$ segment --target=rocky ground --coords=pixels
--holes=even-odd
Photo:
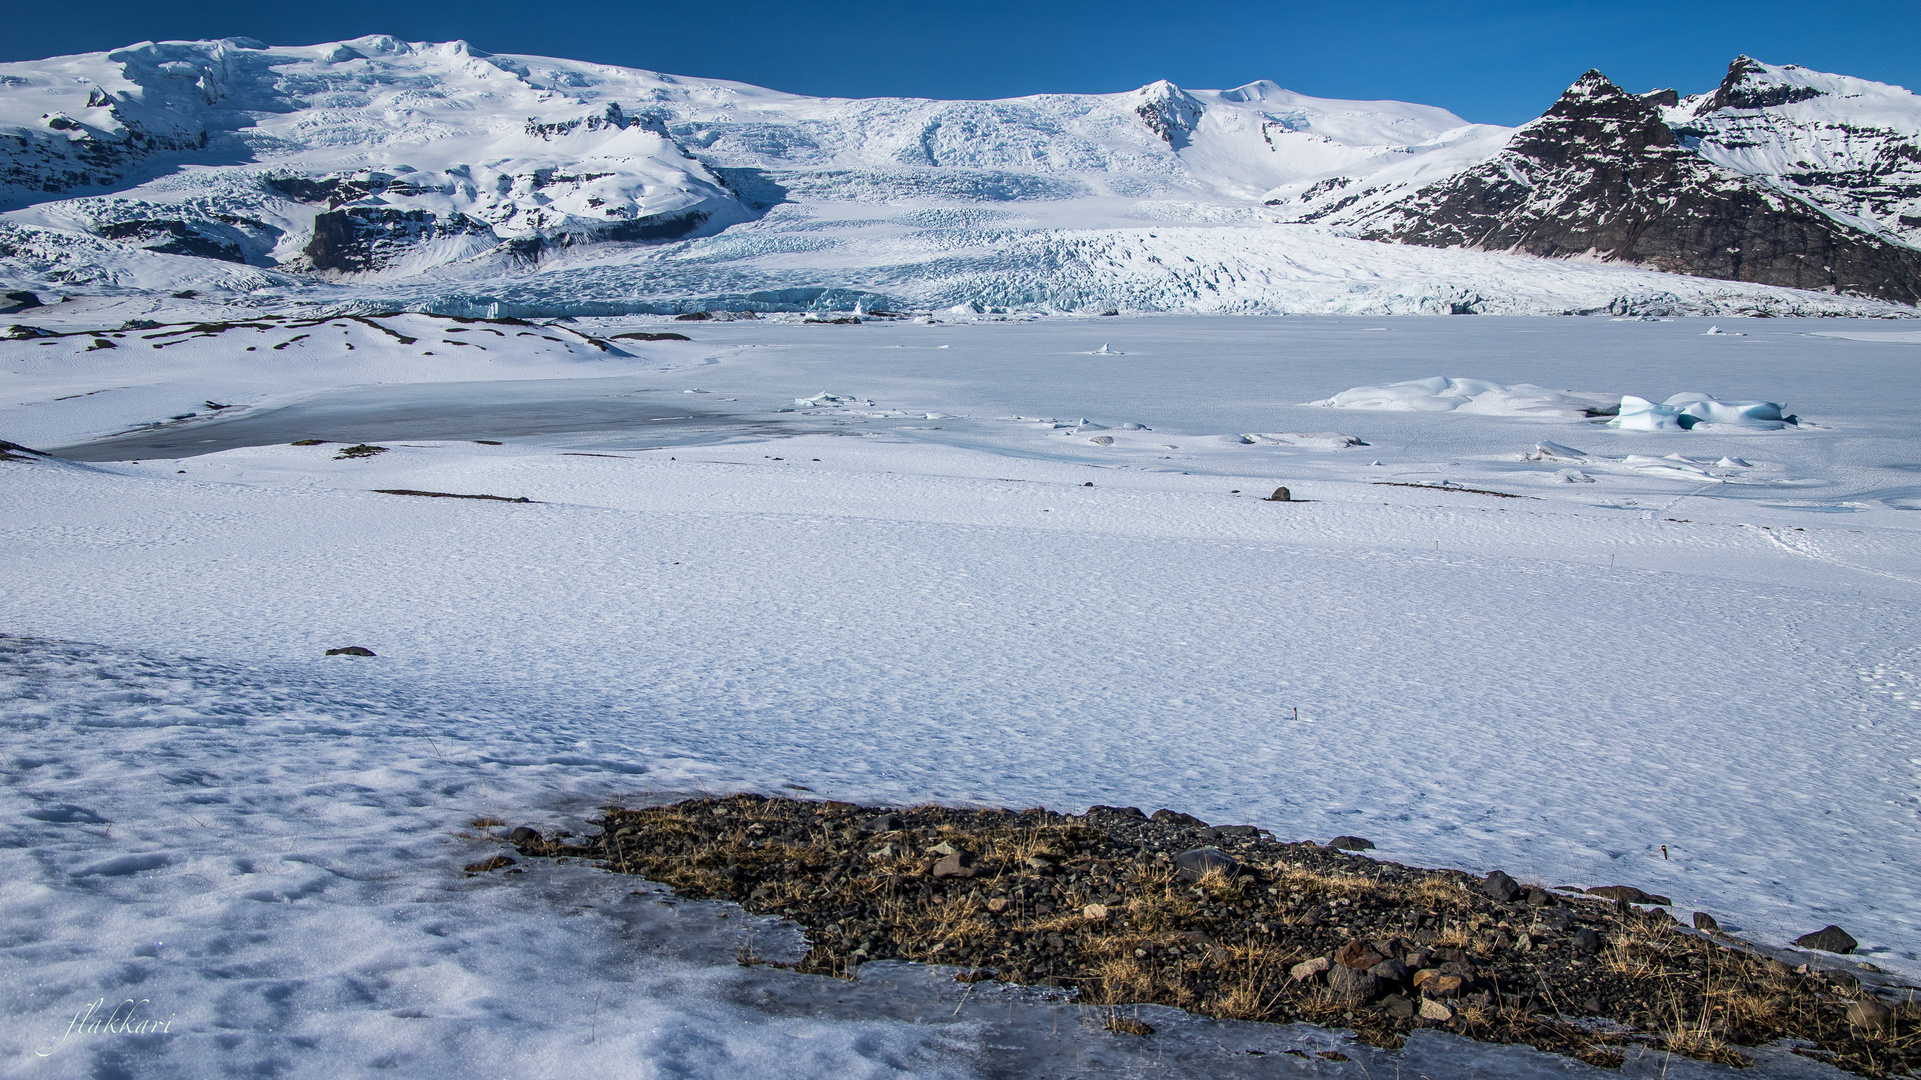
[[[583,859],[671,886],[686,897],[732,899],[751,912],[787,917],[807,927],[812,947],[798,969],[846,977],[866,961],[894,959],[958,966],[958,978],[1074,988],[1088,1004],[1111,1006],[1110,1030],[1147,1037],[1153,1029],[1117,1009],[1131,1003],[1159,1003],[1225,1019],[1343,1025],[1374,1045],[1393,1047],[1416,1027],[1438,1027],[1493,1043],[1524,1043],[1609,1067],[1636,1043],[1733,1065],[1747,1061],[1740,1049],[1790,1039],[1800,1052],[1865,1076],[1903,1075],[1921,1064],[1921,1004],[1881,983],[1872,965],[1854,965],[1873,988],[1842,967],[1791,966],[1721,933],[1704,913],[1683,928],[1655,897],[1627,885],[1581,891],[1370,860],[1363,838],[1288,844],[1250,826],[1211,827],[1183,813],[1094,806],[1084,815],[927,807],[898,810],[740,795],[639,809],[607,808],[596,837],[545,836],[523,826],[499,837],[526,856]],[[1844,952],[1854,942],[1831,927],[1802,943]],[[468,868],[473,874],[513,869],[503,854]]]

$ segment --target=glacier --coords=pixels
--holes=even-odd
[[[148,42],[109,52],[0,65],[0,283],[109,319],[234,307],[277,314],[414,310],[477,316],[576,316],[699,311],[856,310],[1387,314],[1890,315],[1913,309],[1867,299],[1680,276],[1617,263],[1375,243],[1358,238],[1356,221],[1496,155],[1514,133],[1419,104],[1310,98],[1262,80],[1229,90],[1185,90],[1163,81],[1123,94],[1053,94],[998,101],[810,98],[729,82],[373,36],[307,47],[267,47],[256,41]],[[1903,131],[1921,130],[1921,111],[1895,100]]]

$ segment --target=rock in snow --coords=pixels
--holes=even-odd
[[[1858,945],[1858,941],[1837,925],[1829,925],[1820,930],[1795,939],[1794,944],[1804,948],[1816,949],[1845,955],[1851,953]]]

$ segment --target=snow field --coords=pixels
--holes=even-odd
[[[337,1075],[339,1062],[429,1076],[481,1060],[511,1075],[584,1075],[652,1063],[660,1075],[750,1075],[775,1059],[797,1075],[994,1074],[1003,1046],[1059,1049],[1028,1007],[926,1024],[928,984],[900,975],[909,1015],[732,965],[740,924],[626,895],[636,884],[571,866],[465,880],[458,868],[495,850],[461,835],[476,815],[564,828],[609,799],[743,789],[879,801],[1170,807],[1291,837],[1369,836],[1387,859],[1508,872],[1548,884],[1638,884],[1769,944],[1837,921],[1881,967],[1921,973],[1914,874],[1921,555],[1899,481],[1916,459],[1903,351],[1757,322],[1747,338],[1702,338],[1690,324],[1457,320],[1415,322],[1118,320],[1087,323],[688,327],[694,345],[635,344],[631,360],[459,351],[466,367],[410,351],[310,360],[304,398],[269,392],[284,351],[235,352],[233,332],[156,352],[145,402],[233,398],[249,423],[315,406],[329,364],[356,395],[400,394],[425,416],[468,416],[476,439],[512,404],[474,389],[488,371],[517,374],[542,412],[645,387],[663,400],[740,413],[699,445],[613,428],[509,437],[500,445],[380,436],[382,455],[341,461],[332,446],[244,445],[213,454],[93,465],[1,463],[0,704],[11,846],[0,847],[0,999],[18,1022],[0,1054],[21,1075],[203,1075],[213,1067]],[[1493,385],[1688,386],[1726,401],[1775,396],[1814,423],[1791,430],[1625,431],[1571,418],[1308,408],[1296,403],[1438,371],[1466,371]],[[6,341],[6,429],[74,440],[147,416],[101,392],[142,371],[132,355]],[[88,1001],[132,996],[166,1009],[186,1037],[91,1038],[37,1057]],[[1488,1059],[1410,1046],[1427,1075],[1488,1075]],[[530,498],[526,504],[389,496],[376,487]],[[1253,1046],[1205,1026],[1193,1045]],[[323,658],[355,643],[378,659]],[[1236,1074],[1226,1057],[1181,1064]],[[1280,482],[1301,502],[1261,501]]]

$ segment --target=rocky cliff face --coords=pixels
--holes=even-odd
[[[1576,82],[1544,116],[1520,129],[1494,158],[1427,188],[1379,213],[1363,227],[1367,238],[1441,247],[1464,247],[1556,257],[1584,256],[1632,262],[1677,273],[1803,289],[1853,293],[1909,304],[1921,303],[1921,250],[1838,219],[1790,193],[1708,159],[1683,142],[1663,116],[1663,106],[1679,105],[1671,95],[1631,95],[1594,70]],[[1763,100],[1733,96],[1731,102]]]

